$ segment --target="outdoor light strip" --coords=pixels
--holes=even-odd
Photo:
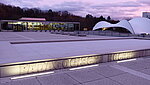
[[[131,61],[135,61],[137,59],[129,59],[127,60],[117,61],[117,63],[127,62]]]
[[[95,64],[95,65],[84,66],[82,67],[72,68],[68,70],[76,70],[85,68],[96,67],[94,66],[99,66],[99,64]]]
[[[133,50],[124,50],[126,51],[122,51],[112,52],[113,53],[117,53],[126,52],[135,51]]]
[[[55,72],[53,71],[49,72],[46,72],[34,74],[26,75],[14,77],[11,78],[11,80],[19,79],[24,78],[37,76],[49,74],[51,74]]]

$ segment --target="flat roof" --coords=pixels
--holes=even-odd
[[[79,24],[81,22],[68,22],[56,21],[40,21],[28,20],[22,20],[24,21],[20,20],[0,20],[2,22],[42,22],[55,23],[70,23]]]
[[[46,19],[44,18],[33,18],[23,17],[18,20],[32,21],[46,21]]]

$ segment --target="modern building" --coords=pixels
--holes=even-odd
[[[7,30],[21,31],[34,30],[59,30],[70,31],[79,30],[80,28],[80,23],[78,22],[60,22],[50,21],[46,21],[46,19],[44,18],[23,18],[25,17],[21,18],[18,20],[1,20],[1,23],[2,29]]]
[[[126,20],[123,20],[119,22],[116,24],[112,24],[105,21],[98,22],[93,28],[93,30],[106,28],[110,28],[115,27],[113,28],[118,27],[120,28],[118,29],[125,29],[132,33],[133,34],[141,34],[145,33],[148,34],[146,33],[150,34],[150,27],[149,29],[150,25],[150,19],[146,18],[134,18],[128,21]]]
[[[150,12],[143,12],[142,15],[142,17],[149,18],[150,18]]]

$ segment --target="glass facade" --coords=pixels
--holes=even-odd
[[[32,30],[59,30],[68,31],[72,31],[79,30],[80,26],[80,23],[78,22],[50,22],[46,21],[44,22],[30,21],[5,21],[5,23],[4,21],[2,25],[3,27],[1,28],[8,30],[8,29],[11,30],[17,31]]]

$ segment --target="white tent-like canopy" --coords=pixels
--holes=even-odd
[[[150,35],[150,19],[146,18],[134,18],[128,21],[126,20],[123,20],[116,24],[112,24],[105,21],[98,22],[93,28],[93,30],[95,30],[101,28],[117,27],[121,27],[127,29],[128,30],[133,34],[134,34],[149,33]]]

